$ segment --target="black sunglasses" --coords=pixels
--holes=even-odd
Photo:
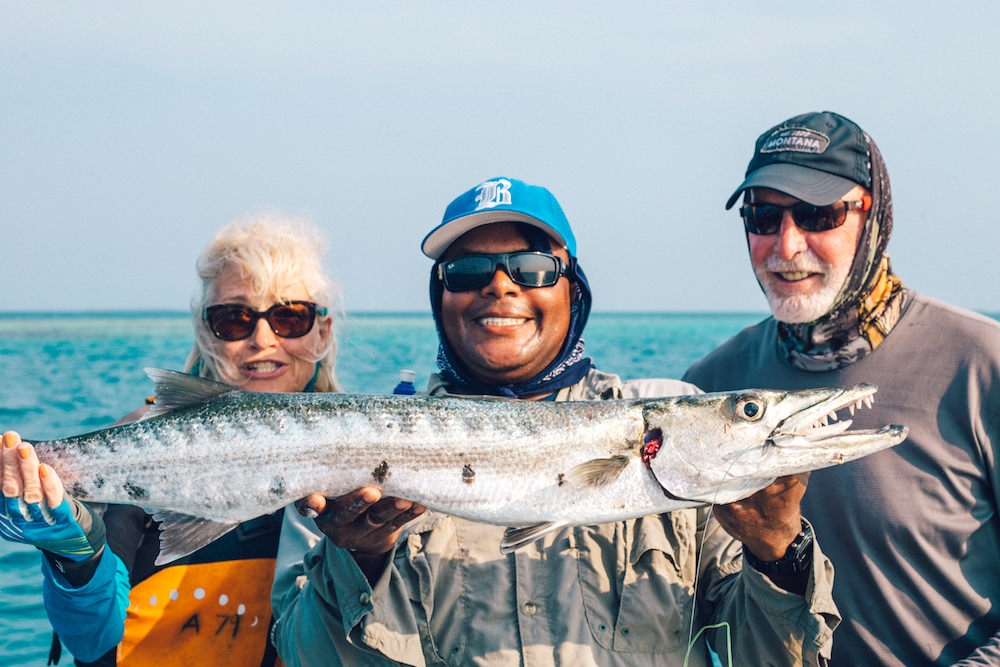
[[[791,206],[780,206],[772,204],[745,204],[740,209],[740,214],[743,219],[746,231],[758,235],[768,235],[777,233],[780,229],[785,210],[790,211],[795,224],[803,230],[809,232],[828,231],[844,224],[848,211],[858,209],[866,212],[871,208],[872,200],[870,195],[864,195],[860,201],[839,201],[827,206],[816,206],[802,201]]]
[[[304,336],[312,329],[317,315],[327,315],[327,309],[318,307],[315,303],[304,301],[290,301],[276,304],[261,313],[241,304],[218,304],[204,308],[203,317],[214,335],[219,339],[226,341],[235,341],[245,339],[252,335],[259,319],[263,318],[269,325],[275,334],[283,338],[295,338]]]
[[[479,289],[489,284],[497,270],[502,268],[515,284],[527,287],[547,287],[555,285],[561,276],[566,275],[569,267],[559,257],[548,253],[532,251],[521,252],[490,254],[472,254],[444,261],[438,264],[438,276],[444,282],[445,288],[452,292],[461,292]]]

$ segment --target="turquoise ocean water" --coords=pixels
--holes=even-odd
[[[129,313],[125,314],[0,314],[0,431],[17,430],[27,440],[70,436],[105,426],[138,407],[153,388],[141,369],[150,366],[181,370],[192,342],[191,323],[187,313]],[[680,377],[688,365],[745,326],[761,319],[759,314],[593,314],[586,330],[586,348],[598,368],[627,377]],[[420,389],[433,368],[438,344],[430,314],[355,314],[344,317],[339,330],[338,375],[347,392],[389,393],[395,385],[401,368],[416,370]],[[52,635],[41,602],[38,551],[0,540],[0,665],[45,665]],[[64,652],[60,665],[72,664],[72,658]]]

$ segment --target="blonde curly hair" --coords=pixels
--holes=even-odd
[[[322,258],[326,250],[326,241],[319,229],[308,219],[290,216],[269,209],[239,218],[221,229],[199,258],[196,265],[202,284],[202,294],[192,302],[195,341],[186,363],[186,370],[207,378],[236,385],[246,381],[221,355],[222,344],[213,334],[203,316],[204,309],[216,301],[215,282],[225,270],[235,268],[248,285],[252,295],[268,302],[276,302],[284,297],[278,291],[294,284],[303,284],[309,296],[325,314],[316,316],[318,324],[328,318],[333,320],[333,312],[340,312],[340,291],[323,269]],[[320,342],[308,353],[307,361],[319,364],[313,390],[325,392],[341,391],[335,375],[336,337],[332,324],[326,343]]]

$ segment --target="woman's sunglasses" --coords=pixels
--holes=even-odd
[[[817,206],[802,202],[787,207],[770,204],[745,204],[740,209],[740,214],[743,219],[746,231],[758,235],[768,235],[777,233],[780,229],[785,210],[790,211],[795,224],[804,231],[811,232],[827,231],[843,225],[848,211],[858,209],[866,212],[871,208],[872,200],[871,195],[864,195],[860,201],[839,201],[827,206]]]
[[[304,301],[289,301],[276,304],[265,311],[256,311],[244,305],[238,304],[217,304],[205,308],[203,316],[214,335],[219,339],[226,341],[244,340],[253,334],[259,319],[264,319],[276,335],[285,338],[295,338],[304,336],[312,329],[317,315],[327,315],[327,309],[318,307],[315,303]]]
[[[561,276],[567,274],[568,266],[558,257],[549,253],[530,251],[509,253],[468,255],[441,262],[438,266],[438,274],[447,289],[452,292],[461,292],[479,289],[489,284],[498,269],[503,269],[513,282],[524,287],[547,287],[555,285]]]

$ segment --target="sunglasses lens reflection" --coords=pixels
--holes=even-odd
[[[516,284],[528,287],[548,287],[556,284],[564,272],[560,259],[553,255],[539,252],[521,252],[508,254],[478,255],[471,255],[450,260],[440,265],[441,275],[448,290],[454,292],[469,291],[482,288],[489,284],[498,269],[503,269]]]
[[[221,304],[207,307],[205,317],[214,335],[221,340],[230,341],[243,340],[251,335],[259,319],[264,318],[275,334],[284,338],[292,338],[304,336],[311,330],[315,320],[316,305],[308,302],[292,302],[283,304],[276,304],[266,311],[262,312],[255,311],[244,305],[232,304]]]

